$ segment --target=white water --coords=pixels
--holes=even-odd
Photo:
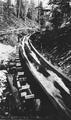
[[[9,45],[5,45],[1,43],[0,44],[0,65],[7,65],[9,60],[13,57],[11,56],[16,53],[16,47],[13,47]],[[0,103],[3,97],[4,99],[4,94],[3,96],[4,91],[6,88],[7,77],[6,76],[7,71],[5,70],[1,70],[0,68]]]
[[[12,53],[15,54],[16,52],[16,47],[13,47],[9,45],[5,45],[1,43],[0,44],[0,64],[3,60],[4,61],[4,65],[7,61],[9,61],[10,58]]]

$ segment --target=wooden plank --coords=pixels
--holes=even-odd
[[[29,94],[31,95],[25,95],[25,99],[27,100],[28,99],[34,98],[34,94]]]
[[[24,41],[23,40],[23,45],[24,46],[20,47],[20,51],[23,59],[27,66],[30,72],[33,76],[38,82],[39,84],[42,88],[46,94],[52,102],[56,108],[57,105],[59,109],[63,111],[61,112],[65,113],[63,114],[67,116],[69,120],[71,119],[71,112],[68,111],[68,109],[70,110],[68,106],[66,105],[69,104],[65,97],[66,96],[68,96],[68,99],[71,99],[71,90],[70,92],[71,86],[71,81],[67,76],[62,73],[57,69],[42,56],[34,47],[30,41],[28,43],[28,40]],[[40,62],[38,63],[34,57],[33,54],[34,53],[36,57]],[[26,44],[26,49],[25,51],[25,47],[24,47]],[[65,95],[64,97],[63,95],[63,91]],[[45,75],[45,71],[46,73],[48,75]],[[26,52],[27,50],[28,48],[28,52]],[[37,68],[36,66],[38,66],[38,70]],[[33,62],[30,61],[32,60]],[[24,49],[22,49],[23,47]],[[70,100],[69,101],[70,103]]]
[[[20,72],[17,72],[18,76],[20,76],[24,75],[24,71],[22,72],[18,71]]]
[[[32,49],[35,53],[37,55],[42,59],[45,64],[44,65],[48,67],[49,65],[50,69],[51,69],[57,74],[63,78],[68,81],[71,81],[71,79],[64,74],[65,73],[61,73],[63,72],[58,69],[48,61],[37,51],[31,43],[32,42],[29,42],[32,48]]]
[[[21,63],[16,63],[16,67],[21,67]]]
[[[18,90],[21,91],[31,88],[30,87],[30,85],[28,84],[24,85]]]

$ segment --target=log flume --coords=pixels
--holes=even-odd
[[[24,37],[23,40],[20,45],[20,52],[23,59],[23,63],[24,61],[30,72],[38,83],[42,88],[44,92],[49,98],[53,105],[54,105],[58,112],[64,116],[66,120],[71,120],[71,79],[69,78],[60,71],[54,67],[51,63],[46,60],[35,48],[29,37]]]

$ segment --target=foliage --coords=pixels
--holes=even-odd
[[[69,5],[70,1],[71,0],[50,0],[49,4],[52,5],[52,17],[51,22],[53,23],[53,27],[56,29],[58,29],[64,21],[67,22],[69,20],[71,12],[70,3]],[[58,5],[57,6],[57,7],[54,6]]]

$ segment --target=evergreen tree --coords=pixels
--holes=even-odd
[[[29,4],[27,0],[22,0],[23,10],[23,17],[26,22],[26,19],[29,7]]]
[[[43,8],[41,0],[40,3],[38,7],[39,7],[38,15],[39,23],[41,25],[41,27],[44,23],[43,15],[44,16]]]
[[[33,20],[35,20],[35,5],[33,0],[31,0],[30,3],[28,10],[27,17]]]
[[[20,17],[21,7],[22,0],[17,0],[17,17],[19,18]]]
[[[70,13],[71,9],[69,4],[70,0],[50,0],[49,4],[52,4],[53,8],[52,9],[52,18],[51,22],[53,23],[53,27],[56,29],[58,29],[64,21],[65,19],[67,21],[69,18],[70,17]],[[57,7],[54,6],[57,5]]]

